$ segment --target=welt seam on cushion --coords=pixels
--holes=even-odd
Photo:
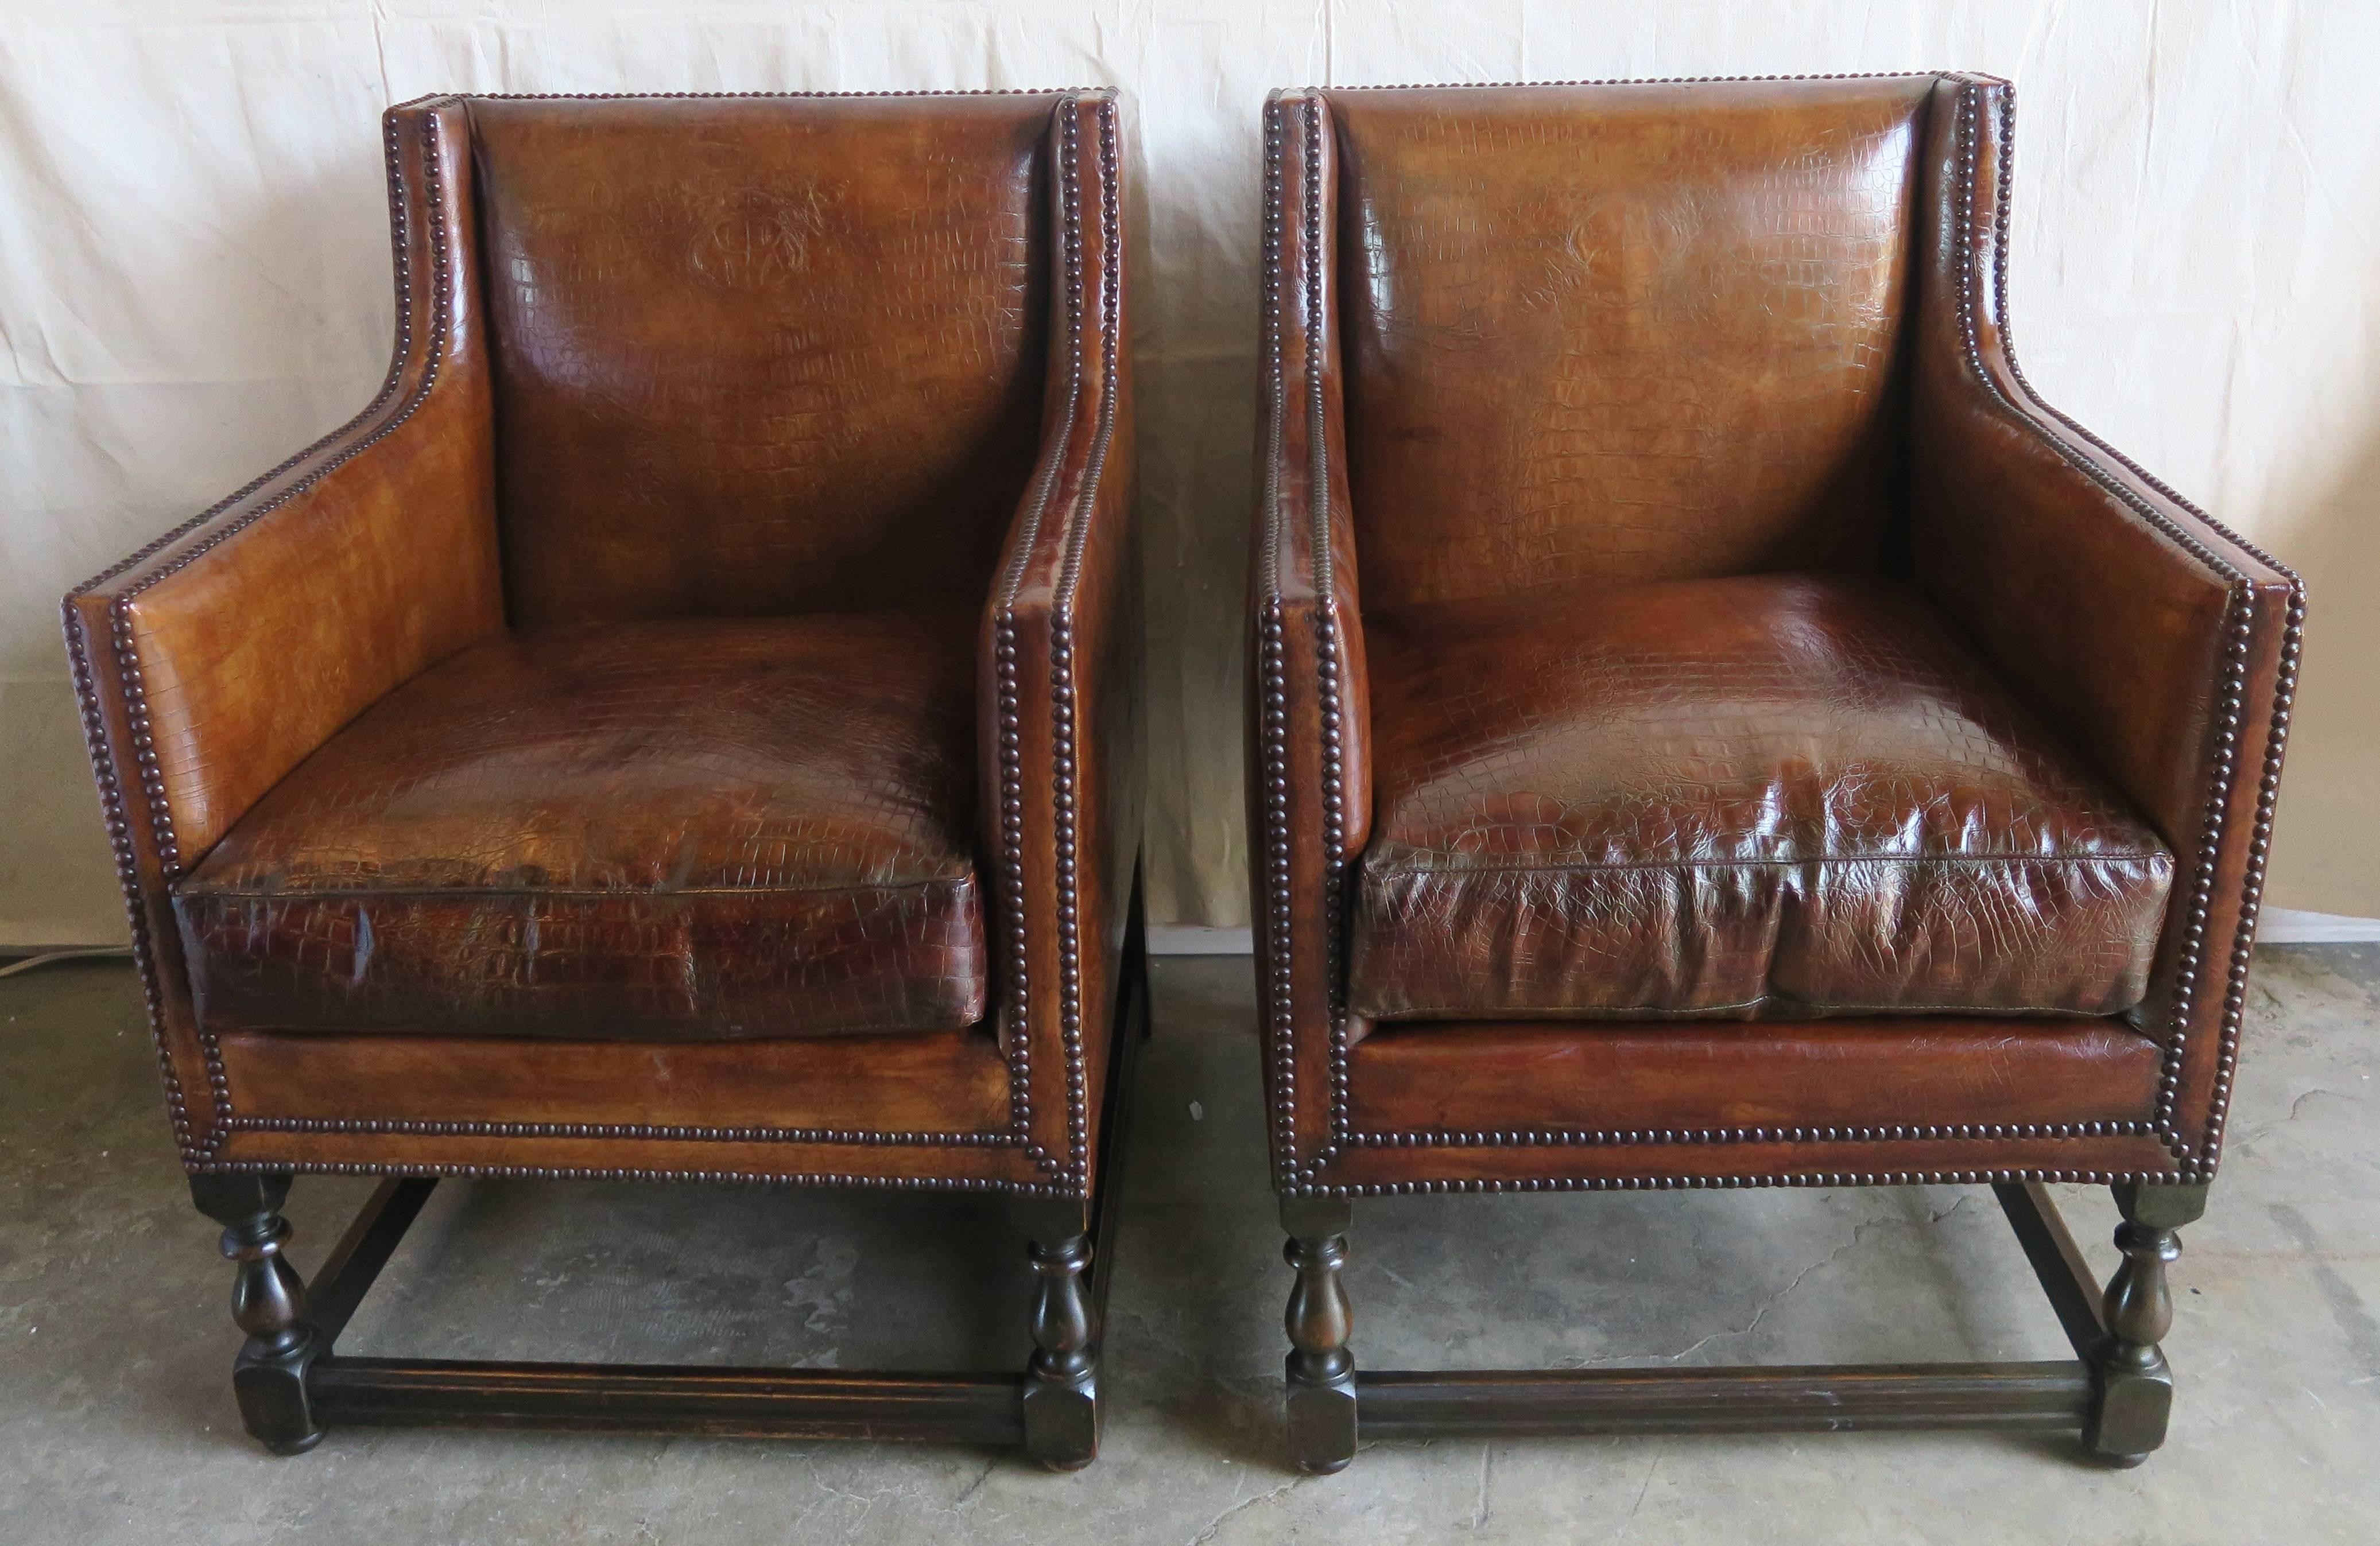
[[[695,887],[661,889],[416,885],[273,891],[200,885],[176,884],[170,892],[177,900],[277,901],[347,901],[431,895],[460,900],[506,897],[548,897],[576,900],[652,901],[686,897],[745,897],[922,890],[957,887],[972,888],[973,876],[964,876],[928,880],[847,885],[831,882],[809,886]]]
[[[1585,1013],[1569,1009],[1521,1009],[1509,1008],[1488,1010],[1467,1005],[1407,1006],[1370,1016],[1381,1025],[1436,1025],[1451,1021],[1511,1021],[1589,1027],[1648,1020],[1667,1026],[1706,1023],[1746,1025],[1802,1023],[1788,1018],[1733,1020],[1721,1019],[1736,1011],[1772,1006],[1783,1010],[1806,1011],[1812,1019],[1850,1021],[1858,1016],[1888,1016],[1905,1013],[1944,1013],[2010,1021],[2040,1017],[2068,1021],[2113,1021],[2138,1005],[2110,1012],[2058,1009],[1992,1009],[1956,1004],[1882,1004],[1821,1003],[1767,997],[1682,1010],[1645,1006],[1599,1007]],[[2153,1038],[2140,1036],[2141,1040],[2156,1045]]]
[[[1572,863],[1424,865],[1399,865],[1384,870],[1364,865],[1365,879],[1392,879],[1409,876],[1459,876],[1470,874],[1533,873],[1592,875],[1606,872],[1659,872],[1684,869],[1833,864],[1845,865],[1879,864],[1966,865],[2082,864],[2171,861],[2170,853],[2160,852],[2065,856],[1974,854],[1954,855],[1819,855],[1807,858],[1744,859],[1704,859],[1610,864],[1584,859]]]

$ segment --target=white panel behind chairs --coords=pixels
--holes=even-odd
[[[120,939],[120,916],[57,633],[59,594],[345,419],[370,396],[385,364],[390,308],[378,111],[427,91],[679,91],[1116,85],[1125,93],[1141,226],[1134,234],[1152,767],[1146,876],[1158,949],[1167,924],[1239,928],[1246,920],[1240,645],[1253,438],[1261,99],[1274,85],[1973,68],[2011,76],[2021,87],[2011,284],[2019,348],[2041,391],[2224,520],[2307,570],[2313,614],[2268,900],[2339,915],[2380,915],[2380,832],[2365,817],[2380,697],[2380,103],[2363,78],[2380,44],[2380,6],[2340,0],[2056,0],[1554,4],[1505,0],[709,0],[691,7],[629,0],[0,0],[0,945]]]

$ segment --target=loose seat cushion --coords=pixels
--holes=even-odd
[[[699,1040],[961,1029],[982,1019],[988,970],[974,835],[974,618],[956,613],[643,622],[500,637],[465,650],[377,702],[267,793],[176,888],[175,904],[201,1022],[208,1030],[395,1030],[496,1036]]]
[[[1434,603],[1367,620],[1376,797],[1372,839],[1361,861],[1352,938],[1352,1009],[1367,1019],[1684,1016],[1756,1018],[1924,1011],[2115,1015],[2141,1002],[2165,912],[2173,864],[2166,844],[1997,680],[1920,598],[1888,580],[1757,576],[1643,585],[1524,601]]]

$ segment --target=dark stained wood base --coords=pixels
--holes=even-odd
[[[1294,1352],[1287,1394],[1292,1456],[1307,1470],[1336,1470],[1353,1455],[1357,1432],[1372,1437],[1992,1429],[2079,1432],[2092,1453],[2112,1465],[2135,1465],[2163,1442],[2171,1393],[2171,1374],[2156,1344],[2171,1320],[2162,1268],[2178,1251],[2173,1232],[2204,1211],[2204,1186],[2118,1189],[2126,1221],[2117,1234],[2127,1262],[2104,1295],[2043,1186],[2010,1183],[1993,1188],[2076,1354],[2073,1359],[2012,1363],[1436,1372],[1342,1371],[1353,1393],[1348,1420],[1322,1431],[1314,1420],[1312,1383],[1298,1380]],[[1305,1227],[1329,1236],[1342,1258],[1344,1214]],[[1292,1256],[1314,1258],[1292,1224]],[[1341,1308],[1329,1329],[1343,1342],[1346,1312]]]
[[[1123,1144],[1136,1068],[1150,1021],[1143,927],[1136,887],[1111,1055],[1094,1200],[1020,1200],[1014,1210],[1040,1280],[1033,1323],[1036,1350],[1026,1369],[1014,1373],[818,1371],[767,1368],[481,1361],[337,1356],[334,1345],[438,1183],[435,1178],[395,1176],[383,1180],[332,1252],[310,1291],[278,1253],[289,1229],[278,1213],[289,1176],[192,1176],[192,1191],[201,1209],[226,1225],[225,1250],[238,1266],[234,1315],[250,1336],[234,1373],[244,1421],[252,1435],[279,1454],[310,1449],[327,1427],[349,1423],[1019,1445],[1050,1469],[1077,1469],[1096,1457],[1103,1410],[1098,1386],[1099,1340],[1118,1219]]]

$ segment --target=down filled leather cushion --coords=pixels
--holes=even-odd
[[[1376,799],[1372,841],[1361,863],[1352,935],[1352,1009],[1368,1019],[1694,1016],[1751,1018],[1924,1011],[2113,1015],[2142,1001],[2171,883],[2168,847],[2042,720],[2023,709],[1920,598],[1888,581],[1762,576],[1628,586],[1543,601],[1429,603],[1368,621]]]
[[[975,868],[974,617],[874,615],[613,624],[484,641],[407,682],[340,731],[248,812],[176,890],[176,910],[202,1024],[209,1029],[372,1030],[582,1038],[719,1039],[962,1029],[984,1015],[987,968],[981,892]]]

